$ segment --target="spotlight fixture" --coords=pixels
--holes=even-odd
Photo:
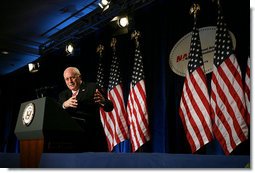
[[[122,14],[118,16],[116,16],[111,20],[112,24],[113,25],[111,25],[114,32],[113,31],[113,36],[117,36],[119,35],[126,34],[128,33],[130,29],[130,24],[132,27],[132,17],[128,16],[125,12],[124,14]]]
[[[34,73],[39,71],[40,66],[39,62],[35,63],[29,63],[28,66],[29,72]]]
[[[74,51],[74,47],[72,43],[68,43],[70,44],[67,44],[65,50],[68,55],[72,54]]]
[[[110,1],[106,0],[101,0],[98,4],[103,10],[104,11],[108,9],[109,7]]]
[[[8,51],[1,51],[1,54],[6,55],[10,54],[9,53]]]
[[[123,28],[129,25],[129,20],[128,16],[124,15],[126,16],[117,16],[115,17],[110,21],[114,22],[115,21],[120,28]]]
[[[121,16],[118,20],[118,25],[123,28],[127,26],[129,24],[128,17],[126,16],[122,17]]]

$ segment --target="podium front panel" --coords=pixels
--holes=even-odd
[[[44,98],[38,99],[33,100],[22,103],[20,107],[18,118],[16,123],[15,132],[16,135],[19,140],[28,139],[41,139],[44,137],[43,134],[43,127],[44,115],[46,98],[45,96]]]

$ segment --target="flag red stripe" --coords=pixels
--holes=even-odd
[[[124,115],[119,117],[120,119],[121,117],[121,121],[123,124],[123,128],[124,126],[123,130],[124,128],[126,133],[127,133],[127,113],[125,107],[124,99],[123,94],[122,85],[117,85],[119,86],[115,87],[116,92],[114,93],[118,93],[115,95],[118,95],[118,100],[120,107],[119,111]],[[128,136],[127,134],[126,136]]]
[[[102,121],[104,130],[106,135],[108,146],[108,150],[111,151],[112,149],[112,142],[113,138],[112,134],[113,134],[112,128],[111,128],[109,123],[111,122],[109,121],[112,121],[110,117],[112,117],[108,114],[106,114],[106,112],[102,109],[104,108],[100,108],[101,120]]]
[[[227,66],[231,73],[226,73],[228,74],[223,73],[221,74],[225,74],[224,78],[227,79],[228,79],[226,82],[225,80],[227,87],[228,85],[231,94],[234,99],[240,107],[239,108],[240,112],[243,118],[245,115],[245,106],[244,95],[240,93],[243,93],[243,87],[241,73],[240,68],[236,67],[238,66],[235,56],[234,58],[233,55],[225,61],[225,63],[221,65],[221,66],[225,64]],[[232,79],[232,81],[228,80],[231,78],[228,77],[231,77],[235,79],[234,82]],[[239,84],[237,85],[233,84],[236,82]],[[229,70],[225,69],[226,72],[229,72],[227,71]],[[232,74],[233,76],[229,75]]]
[[[250,123],[250,111],[251,113],[250,106],[250,57],[248,57],[247,61],[247,65],[246,70],[244,88],[245,96],[245,100],[247,111],[247,118],[246,116],[247,121],[246,119],[248,126]]]
[[[199,68],[193,72],[190,78],[192,84],[194,84],[190,86],[194,86],[193,89],[193,90],[197,92],[193,94],[197,96],[195,99],[197,99],[191,102],[196,104],[196,108],[194,105],[195,110],[199,111],[197,113],[201,122],[208,140],[209,142],[212,138],[212,133],[210,117],[210,106],[208,94],[206,97],[205,93],[208,93],[207,88],[205,77],[204,73],[201,67]],[[200,103],[202,104],[198,104],[198,102]]]
[[[118,105],[119,103],[120,107],[119,111],[123,114],[125,115],[120,117],[123,118],[124,118],[121,122],[125,121],[125,122],[127,121],[127,117],[125,107],[124,99],[123,94],[122,86],[121,84],[113,88],[114,89],[114,93],[115,93],[118,99],[117,98],[118,102]],[[128,127],[126,126],[125,126],[126,128]]]
[[[190,145],[192,152],[193,153],[209,142],[213,139],[212,130],[211,120],[210,116],[211,112],[210,105],[210,101],[207,86],[207,82],[204,71],[202,70],[203,64],[204,66],[203,60],[201,46],[198,29],[196,27],[196,23],[194,20],[194,25],[191,39],[189,57],[189,61],[187,65],[187,71],[185,77],[179,110],[179,113],[181,117],[183,125],[185,129],[186,136]]]
[[[134,106],[135,104],[134,114],[138,130],[141,137],[142,142],[143,141],[147,141],[145,139],[146,131],[148,126],[147,122],[145,118],[145,116],[141,116],[144,114],[143,108],[142,108],[138,98],[138,96],[135,91],[134,98],[134,102],[135,100]],[[143,130],[142,128],[143,125]]]
[[[114,109],[110,112],[107,114],[111,114],[112,118],[113,116],[113,126],[111,126],[113,133],[112,131],[113,140],[114,138],[113,145],[117,145],[116,144],[121,142],[121,139],[119,138],[123,138],[122,134],[118,134],[117,131],[120,127],[121,129],[119,122],[117,120],[118,118],[117,105],[115,105],[119,103],[115,101],[118,101],[116,100],[115,100],[113,96],[112,95],[114,91],[110,91],[109,94],[109,99],[112,100],[114,107]]]
[[[198,72],[197,74],[195,70],[189,77],[188,73],[186,79],[188,80],[185,84],[184,89],[184,93],[187,93],[189,97],[181,98],[186,100],[184,102],[185,107],[188,111],[187,115],[188,115],[187,121],[191,120],[191,124],[195,130],[195,134],[200,135],[198,136],[197,136],[200,142],[200,146],[195,150],[197,150],[206,143],[208,143],[212,138],[212,133],[208,126],[211,128],[210,121],[210,117],[208,112],[205,111],[208,110],[204,107],[209,105],[208,102],[209,98],[206,99],[203,92],[201,90],[205,84],[201,84],[202,80],[198,80],[197,78],[194,78],[194,76],[198,76]],[[186,101],[192,105],[187,106]],[[201,81],[199,84],[196,82]],[[208,120],[205,120],[205,116],[206,118]],[[206,102],[207,101],[207,104],[205,104]],[[192,111],[192,113],[189,112]],[[206,92],[208,91],[203,91]]]
[[[137,94],[134,90],[134,88],[132,88],[132,92],[134,104],[132,105],[134,106],[133,109],[132,126],[133,130],[135,133],[134,132],[135,137],[135,141],[132,141],[132,143],[135,142],[137,146],[138,147],[135,147],[133,151],[134,151],[139,147],[141,146],[141,142],[139,141],[145,141],[145,136],[142,131],[141,127],[141,123],[144,123],[143,122],[142,120],[142,122],[139,119],[143,118],[141,116],[142,113],[140,105],[141,106],[139,103],[139,99],[138,101],[137,97],[136,93]],[[138,110],[137,108],[138,106]]]
[[[222,65],[218,67],[218,76],[218,81],[216,87],[220,87],[220,91],[219,96],[221,96],[221,100],[224,100],[224,104],[226,105],[227,111],[231,117],[232,118],[234,127],[238,133],[239,132],[242,131],[242,124],[244,121],[245,111],[244,98],[240,98],[239,96],[240,90],[242,90],[242,86],[240,86],[241,88],[237,88],[236,90],[233,86],[233,82],[234,81],[230,82],[228,77],[231,77],[231,74],[227,73],[227,74],[224,73],[228,71],[225,68],[224,70],[222,69],[227,67],[223,65],[226,63],[222,63]],[[225,91],[221,90],[219,83],[222,83],[223,86],[223,83],[225,87],[224,88],[228,90],[230,94],[231,95],[227,95],[224,93],[227,93],[225,89]],[[240,138],[242,139],[245,138],[244,134],[241,133],[239,137]],[[237,118],[238,116],[238,120]]]
[[[192,106],[189,107],[186,101],[187,101],[192,104],[189,100],[189,97],[186,97],[184,96],[185,94],[182,96],[186,98],[184,98],[181,100],[184,107],[185,113],[186,116],[185,117],[182,113],[181,116],[181,118],[185,127],[186,125],[189,132],[190,130],[190,133],[186,134],[187,136],[188,134],[187,138],[188,140],[191,144],[194,143],[194,147],[192,144],[191,147],[192,153],[193,153],[199,149],[202,145],[202,138],[196,123],[195,123],[193,118],[190,112],[190,109]],[[185,82],[183,92],[190,96],[190,92],[188,87],[186,87],[186,83]],[[187,133],[187,131],[185,132]],[[194,138],[194,142],[193,140]]]
[[[144,77],[142,58],[139,47],[136,47],[135,52],[134,59],[134,63],[132,75],[132,80],[130,84],[130,89],[128,99],[127,108],[128,120],[130,127],[130,139],[133,153],[147,141],[150,140],[149,128],[149,124],[147,108],[146,95]]]
[[[127,132],[127,127],[124,123],[126,122],[125,115],[126,117],[126,112],[124,108],[124,105],[123,98],[119,92],[117,87],[114,87],[112,91],[110,91],[109,95],[111,100],[113,100],[114,106],[114,107],[118,109],[115,110],[114,108],[115,114],[115,119],[116,123],[115,132],[116,133],[115,135],[119,136],[117,143],[121,142],[125,139],[122,138],[127,138],[128,137]],[[122,115],[124,116],[117,116],[119,115],[123,114]],[[120,90],[122,91],[121,88]],[[118,111],[117,113],[115,112]],[[121,138],[120,140],[119,138]]]
[[[235,56],[233,54],[231,55],[223,62],[231,73],[234,78],[233,79],[238,83],[238,87],[242,88],[243,84],[242,85],[242,80],[240,68],[238,67],[238,63]],[[222,63],[221,66],[223,65]]]
[[[200,147],[196,147],[195,141],[197,141],[197,136],[196,138],[195,133],[190,123],[190,121],[186,120],[184,115],[187,115],[186,109],[185,109],[182,107],[180,107],[179,112],[181,118],[185,133],[186,133],[186,137],[190,145],[192,153],[193,153]],[[186,102],[185,99],[182,99],[180,104],[183,106],[186,105]],[[183,103],[184,101],[185,103]]]
[[[187,71],[186,78],[184,84],[183,90],[183,94],[181,98],[180,110],[180,115],[185,128],[186,128],[186,132],[187,138],[189,142],[193,153],[207,143],[212,140],[213,136],[212,135],[212,129],[210,117],[210,108],[209,97],[207,89],[205,77],[203,71],[200,66],[200,68],[198,68],[190,74]],[[207,92],[207,96],[205,95]]]
[[[145,92],[146,94],[144,86],[144,81],[142,81],[144,80],[140,81],[135,85],[134,89],[135,93],[135,97],[134,98],[136,99],[134,99],[138,108],[140,117],[141,118],[143,123],[145,127],[144,129],[147,131],[148,127],[148,119],[145,118],[148,116],[140,116],[146,114],[147,114],[147,106]],[[137,92],[137,89],[139,91]],[[138,93],[139,93],[140,94],[136,94]]]
[[[229,129],[228,128],[229,133],[237,132],[236,134],[242,130],[240,126],[242,125],[240,124],[239,124],[236,118],[237,114],[238,114],[239,110],[235,109],[237,108],[236,105],[232,105],[234,100],[230,98],[226,95],[227,92],[222,90],[222,86],[219,85],[219,83],[223,83],[224,81],[224,79],[219,78],[222,74],[220,75],[218,75],[218,81],[215,76],[212,80],[214,81],[215,86],[217,89],[217,93],[215,93],[221,100],[222,108],[224,105],[224,109],[219,110],[218,114],[217,112],[218,117],[224,117],[225,115],[226,120],[222,122],[225,124],[228,124],[229,126],[229,123],[233,124],[233,128]],[[239,134],[242,136],[237,136],[242,139],[244,138],[244,134]],[[222,71],[219,68],[221,67],[218,67],[218,71]],[[227,88],[229,86],[224,85],[225,87],[223,88]],[[225,109],[224,113],[220,111],[223,110]],[[217,102],[219,103],[220,101],[218,100]],[[241,118],[240,116],[239,119]],[[230,121],[232,122],[229,122]]]
[[[131,139],[132,147],[132,151],[134,151],[139,147],[145,142],[149,140],[148,127],[148,120],[145,118],[148,116],[146,111],[147,109],[146,104],[146,100],[140,98],[145,98],[145,91],[143,86],[142,88],[143,81],[139,81],[134,87],[131,87],[130,94],[130,100],[132,104],[131,113],[132,111],[132,116],[131,118],[132,120],[130,128],[132,138]],[[133,137],[133,141],[132,139]]]
[[[109,127],[111,132],[110,134],[112,138],[111,143],[111,150],[112,150],[114,146],[120,142],[119,136],[116,135],[116,129],[118,125],[118,123],[117,125],[115,119],[116,115],[116,111],[114,110],[110,111],[112,112],[107,112],[106,115],[113,118],[112,119],[112,120],[107,123],[109,123]]]
[[[140,135],[136,132],[137,127],[135,126],[137,126],[136,122],[137,122],[135,114],[136,114],[136,110],[134,108],[134,94],[132,85],[131,83],[130,95],[130,99],[129,101],[131,102],[130,106],[131,104],[130,111],[131,109],[130,113],[131,117],[130,118],[130,129],[131,145],[133,153],[135,151],[137,151],[135,150],[139,147],[138,144],[138,136],[136,135]]]
[[[219,106],[221,103],[214,104],[212,100],[212,105],[215,105],[215,107],[217,115],[214,120],[216,122],[213,126],[214,133],[219,142],[220,143],[225,154],[227,155],[233,151],[237,145],[241,142],[238,137],[235,131],[236,130],[230,130],[231,128],[233,129],[233,126],[231,126],[231,123],[227,121],[228,117],[224,116],[224,113],[226,112],[222,112]],[[217,97],[215,93],[212,93],[212,99],[214,99]],[[222,104],[221,106],[223,106]]]
[[[130,93],[128,99],[127,108],[127,112],[129,116],[128,117],[128,125],[130,126],[132,122],[132,115],[131,117],[132,113],[133,105],[132,107],[133,103],[133,101],[131,97],[132,85],[130,85]]]
[[[120,75],[119,63],[118,58],[115,54],[115,51],[113,51],[112,63],[110,67],[110,71],[108,88],[107,93],[107,98],[112,101],[113,105],[113,110],[109,112],[105,112],[102,107],[101,109],[100,107],[100,115],[103,126],[107,140],[108,146],[109,151],[112,151],[113,147],[115,146],[126,139],[128,139],[128,128],[126,120],[127,120],[127,111],[126,113],[123,97],[123,93]],[[103,65],[101,61],[101,56],[98,68],[97,78],[97,82],[100,87],[104,87],[104,76],[103,71],[104,73]],[[101,89],[104,90],[104,88]]]
[[[223,103],[218,101],[217,104],[214,105],[215,113],[217,115],[214,120],[215,122],[215,124],[213,124],[213,129],[219,129],[215,132],[214,130],[214,133],[219,142],[223,148],[224,151],[227,155],[226,151],[230,152],[235,148],[234,137],[237,137],[236,133],[232,126],[229,124],[233,124],[227,121],[228,118],[229,120],[229,114],[225,112],[222,112],[218,105],[220,105],[226,109],[228,109],[224,107],[226,106],[220,103]],[[221,94],[219,90],[221,90],[220,88],[216,88],[217,92],[216,92],[212,91],[211,96],[212,99],[216,99],[219,100],[220,98],[220,96],[218,96]],[[215,85],[214,80],[215,80],[213,76],[212,81],[213,81],[212,85],[212,90],[214,86],[213,85]],[[235,133],[235,134],[233,137],[232,133]],[[225,145],[228,148],[224,148]],[[218,95],[217,93],[218,93],[220,94]],[[223,134],[225,135],[222,135]]]
[[[196,92],[200,98],[203,104],[205,105],[204,108],[208,116],[209,114],[210,116],[210,107],[207,106],[210,105],[209,98],[204,94],[207,93],[208,93],[207,88],[207,84],[203,70],[202,71],[201,67],[199,68],[193,72],[190,78],[190,81],[191,79],[193,86],[194,84],[194,90],[195,88]]]
[[[213,123],[213,130],[214,134],[218,140],[220,144],[221,145],[223,150],[226,155],[229,155],[230,151],[231,153],[233,149],[232,146],[228,145],[231,144],[227,141],[229,141],[229,135],[222,122],[219,123],[220,120],[218,116],[213,116],[213,117],[212,121],[214,122],[215,121],[216,123]],[[215,106],[216,112],[219,112],[219,107],[215,105],[215,104],[214,101],[210,102]],[[213,91],[211,94],[212,101],[216,99],[216,96]],[[224,136],[221,134],[225,134]],[[217,122],[218,125],[216,125]]]
[[[240,143],[247,139],[248,135],[248,130],[247,126],[245,122],[245,105],[243,88],[241,71],[239,65],[235,56],[233,53],[232,41],[222,15],[221,8],[218,8],[218,17],[216,35],[214,61],[212,77],[211,84],[211,106],[214,120],[213,125],[214,134],[220,143],[224,151],[227,155],[233,151]]]
[[[193,82],[195,83],[195,81],[191,81],[189,83],[189,77],[187,77],[188,81],[186,85],[190,86],[189,87],[185,87],[186,91],[186,92],[188,95],[188,97],[185,97],[185,102],[183,103],[187,103],[186,102],[186,101],[192,105],[188,105],[186,104],[185,107],[187,111],[187,115],[189,122],[190,120],[191,125],[193,128],[200,144],[198,149],[203,145],[203,141],[202,136],[198,127],[201,127],[202,129],[203,125],[202,126],[200,118],[199,116],[201,113],[199,106],[197,104],[196,99],[194,99],[194,93],[196,89],[191,91],[190,88],[192,84],[193,86]],[[196,121],[193,120],[196,119]],[[203,130],[202,132],[204,132]],[[191,76],[192,78],[192,75]]]
[[[249,102],[250,100],[250,89],[248,85],[250,84],[245,83],[245,93],[248,100]],[[248,75],[248,77],[249,77],[249,76]]]
[[[224,94],[228,92],[222,90],[222,88],[226,88],[228,86],[223,85],[224,81],[221,79],[219,74],[215,71],[212,76],[212,101],[211,103],[216,115],[214,120],[215,122],[214,126],[219,126],[217,127],[213,127],[214,129],[217,128],[221,131],[221,134],[214,132],[217,138],[223,147],[227,147],[228,148],[223,148],[226,154],[230,153],[238,144],[246,138],[243,133],[242,130],[236,122],[235,111],[233,111],[233,109],[230,105],[228,100],[229,98]],[[228,110],[223,112],[221,110]],[[227,141],[223,143],[224,139],[225,140]],[[221,109],[219,106],[217,105],[221,105]],[[220,72],[219,68],[221,67],[217,67]],[[236,106],[235,109],[237,108]]]

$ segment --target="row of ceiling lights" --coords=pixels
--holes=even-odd
[[[29,72],[33,73],[38,72],[40,68],[40,63],[38,62],[34,62],[36,63],[30,63],[28,64],[28,68]],[[67,54],[68,55],[72,55],[74,51],[74,47],[73,43],[68,43],[65,48],[65,50]]]
[[[128,20],[128,16],[126,15],[122,16],[118,16],[114,17],[111,21],[116,21],[119,27],[123,28],[128,26],[129,22]],[[103,10],[103,11],[107,10],[110,6],[110,1],[106,0],[101,0],[98,4]],[[67,54],[68,55],[72,55],[74,51],[75,47],[74,49],[74,44],[70,42],[66,45],[65,50]]]
[[[117,16],[112,19],[112,21],[117,21],[118,26],[120,27],[124,27],[128,26],[129,22],[128,20],[128,16],[126,15],[122,16]],[[103,11],[107,10],[110,6],[110,2],[112,1],[105,0],[101,0],[98,4]]]
[[[117,16],[115,17],[110,21],[117,22],[118,26],[122,28],[124,28],[128,26],[129,22],[128,17],[127,15],[122,15],[124,16]],[[34,73],[39,71],[40,66],[39,62],[35,62],[37,63],[29,63],[28,66],[29,72]],[[101,0],[98,4],[103,11],[107,10],[110,6],[110,1],[106,0]],[[74,51],[75,47],[74,49],[74,44],[69,42],[66,46],[65,49],[65,50],[67,54],[68,55],[72,55]]]

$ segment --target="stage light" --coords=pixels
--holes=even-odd
[[[110,1],[106,0],[101,0],[99,4],[98,2],[98,4],[103,10],[104,11],[108,9],[109,7]]]
[[[125,27],[129,24],[128,17],[126,16],[122,17],[121,16],[118,20],[118,25],[123,28],[124,27]]]
[[[10,54],[9,53],[8,51],[2,51],[1,54],[6,55]]]
[[[121,28],[123,28],[129,25],[129,20],[128,16],[124,15],[125,16],[122,15],[120,16],[116,16],[110,21],[115,22],[113,21],[117,22],[117,25]]]
[[[119,36],[117,35],[127,34],[132,26],[132,17],[126,15],[126,13],[122,14],[118,16],[116,16],[110,21],[112,22],[111,26],[113,31],[113,36]]]
[[[29,72],[34,73],[39,71],[40,66],[39,62],[35,63],[29,63],[28,66]]]
[[[72,43],[68,43],[70,44],[67,44],[65,50],[68,55],[72,54],[74,51],[74,47]]]

